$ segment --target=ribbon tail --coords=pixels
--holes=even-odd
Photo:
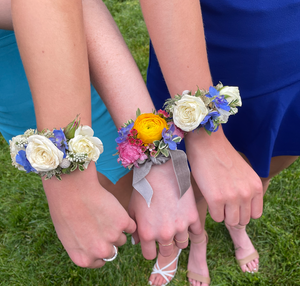
[[[186,153],[180,150],[169,150],[173,165],[180,192],[180,198],[184,195],[191,185],[190,175],[190,171],[188,166]]]
[[[133,182],[132,184],[135,189],[142,195],[146,202],[148,206],[149,207],[150,207],[151,201],[153,194],[153,190],[146,178],[145,178],[150,171],[152,164],[152,162],[146,162],[146,163],[142,165],[141,164],[139,168],[135,167],[133,169]]]

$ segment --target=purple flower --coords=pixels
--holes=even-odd
[[[201,122],[201,126],[202,126],[207,130],[211,132],[215,132],[217,131],[219,126],[215,127],[215,125],[214,120],[221,115],[218,113],[220,112],[214,111],[210,113],[204,118],[205,119]]]
[[[49,138],[56,147],[64,153],[63,159],[64,158],[66,157],[66,150],[68,150],[68,147],[65,135],[62,129],[58,130],[53,130],[54,136],[54,137]]]
[[[173,138],[179,137],[177,135],[173,135],[173,133],[175,130],[175,126],[173,123],[170,128],[167,131],[165,127],[162,132],[162,136],[165,144],[169,144],[168,145],[170,149],[171,150],[175,150],[177,149],[177,145],[175,144],[179,144],[175,142],[174,143]]]
[[[205,95],[210,98],[213,97],[215,97],[212,101],[215,105],[217,109],[222,109],[226,111],[230,111],[230,107],[228,102],[222,94],[220,97],[219,91],[215,88],[211,86],[209,89],[209,93]]]
[[[126,141],[127,137],[127,136],[132,128],[134,124],[134,122],[132,122],[132,123],[125,127],[120,128],[120,130],[118,132],[119,137],[118,137],[114,140],[119,144],[125,141]]]
[[[16,158],[16,163],[18,163],[18,164],[23,166],[27,173],[32,172],[37,172],[36,169],[33,168],[28,160],[26,156],[26,152],[23,150],[21,150],[17,153]]]

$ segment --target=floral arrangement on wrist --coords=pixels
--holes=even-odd
[[[170,119],[170,115],[164,110],[155,111],[152,113],[141,114],[139,108],[136,113],[136,120],[134,121],[131,119],[122,126],[118,131],[119,137],[116,138],[118,154],[119,155],[118,162],[121,162],[124,167],[132,168],[133,166],[138,167],[139,164],[143,164],[147,159],[156,158],[161,154],[165,157],[169,157],[169,150],[176,150],[178,145],[183,137],[183,133],[180,129],[176,127]]]
[[[80,119],[77,117],[63,129],[55,130],[51,131],[47,129],[40,132],[34,129],[28,129],[24,134],[13,137],[10,141],[10,152],[13,166],[23,171],[36,173],[47,180],[54,176],[61,181],[61,174],[68,174],[78,169],[83,172],[88,166],[91,161],[97,161],[100,155],[103,151],[103,144],[99,138],[93,137],[94,132],[90,126],[80,126]]]
[[[238,87],[224,86],[220,83],[214,87],[210,86],[209,91],[198,89],[193,96],[190,91],[184,91],[181,95],[177,95],[172,99],[168,99],[165,103],[165,109],[171,116],[175,125],[182,130],[186,132],[189,132],[201,127],[203,127],[209,135],[210,134],[217,131],[220,124],[223,124],[227,122],[230,115],[236,114],[238,110],[237,107],[242,105],[242,103]]]

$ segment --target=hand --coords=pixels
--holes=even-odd
[[[228,225],[234,226],[238,224],[244,225],[248,224],[250,217],[257,218],[262,215],[263,205],[263,193],[262,182],[256,173],[233,147],[226,138],[221,128],[215,133],[208,135],[203,128],[198,131],[190,132],[187,136],[185,141],[187,150],[187,154],[193,175],[208,204],[211,217],[218,222],[225,221]]]
[[[99,184],[94,163],[90,163],[88,169],[82,172],[77,170],[69,175],[64,175],[62,181],[58,181],[54,178],[43,182],[49,205],[50,213],[58,236],[73,262],[81,267],[96,268],[102,267],[105,263],[102,259],[114,257],[115,252],[113,246],[120,246],[126,243],[126,236],[122,231],[129,233],[135,232],[136,227],[134,221],[130,218],[125,210],[113,195],[108,192]]]
[[[150,207],[148,207],[146,202],[142,196],[134,189],[129,206],[129,215],[137,221],[137,230],[133,235],[136,244],[140,240],[143,254],[145,258],[150,260],[156,258],[156,246],[155,241],[159,242],[159,251],[164,256],[169,256],[173,250],[172,243],[176,243],[179,248],[185,248],[188,244],[188,228],[192,233],[201,234],[201,227],[192,188],[191,186],[181,198],[179,198],[179,190],[171,160],[162,165],[153,165],[150,172],[146,177],[152,188],[154,193]]]

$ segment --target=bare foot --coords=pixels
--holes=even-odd
[[[173,252],[170,256],[166,257],[163,256],[159,253],[155,264],[152,272],[149,279],[149,285],[156,286],[164,286],[168,284],[176,274],[177,266],[178,261],[181,250],[174,244],[173,247]]]
[[[245,264],[242,264],[241,267],[242,271],[245,272],[253,273],[258,271],[259,262],[258,255],[254,255],[251,259],[250,254],[251,255],[257,252],[256,251],[250,239],[247,234],[245,226],[236,226],[232,227],[225,224],[229,232],[234,244],[235,248],[235,255],[237,260],[245,259],[246,260]],[[247,259],[248,255],[250,259]]]
[[[191,240],[189,257],[188,266],[189,276],[192,276],[196,278],[192,279],[191,277],[189,278],[188,279],[191,285],[196,286],[208,286],[209,284],[209,271],[207,266],[206,257],[206,252],[207,244],[208,240],[206,232],[204,232],[200,235],[194,235],[190,233],[190,238]],[[202,276],[202,279],[199,278],[199,275]],[[198,281],[200,280],[204,281],[202,282]],[[199,280],[197,280],[197,275]]]

